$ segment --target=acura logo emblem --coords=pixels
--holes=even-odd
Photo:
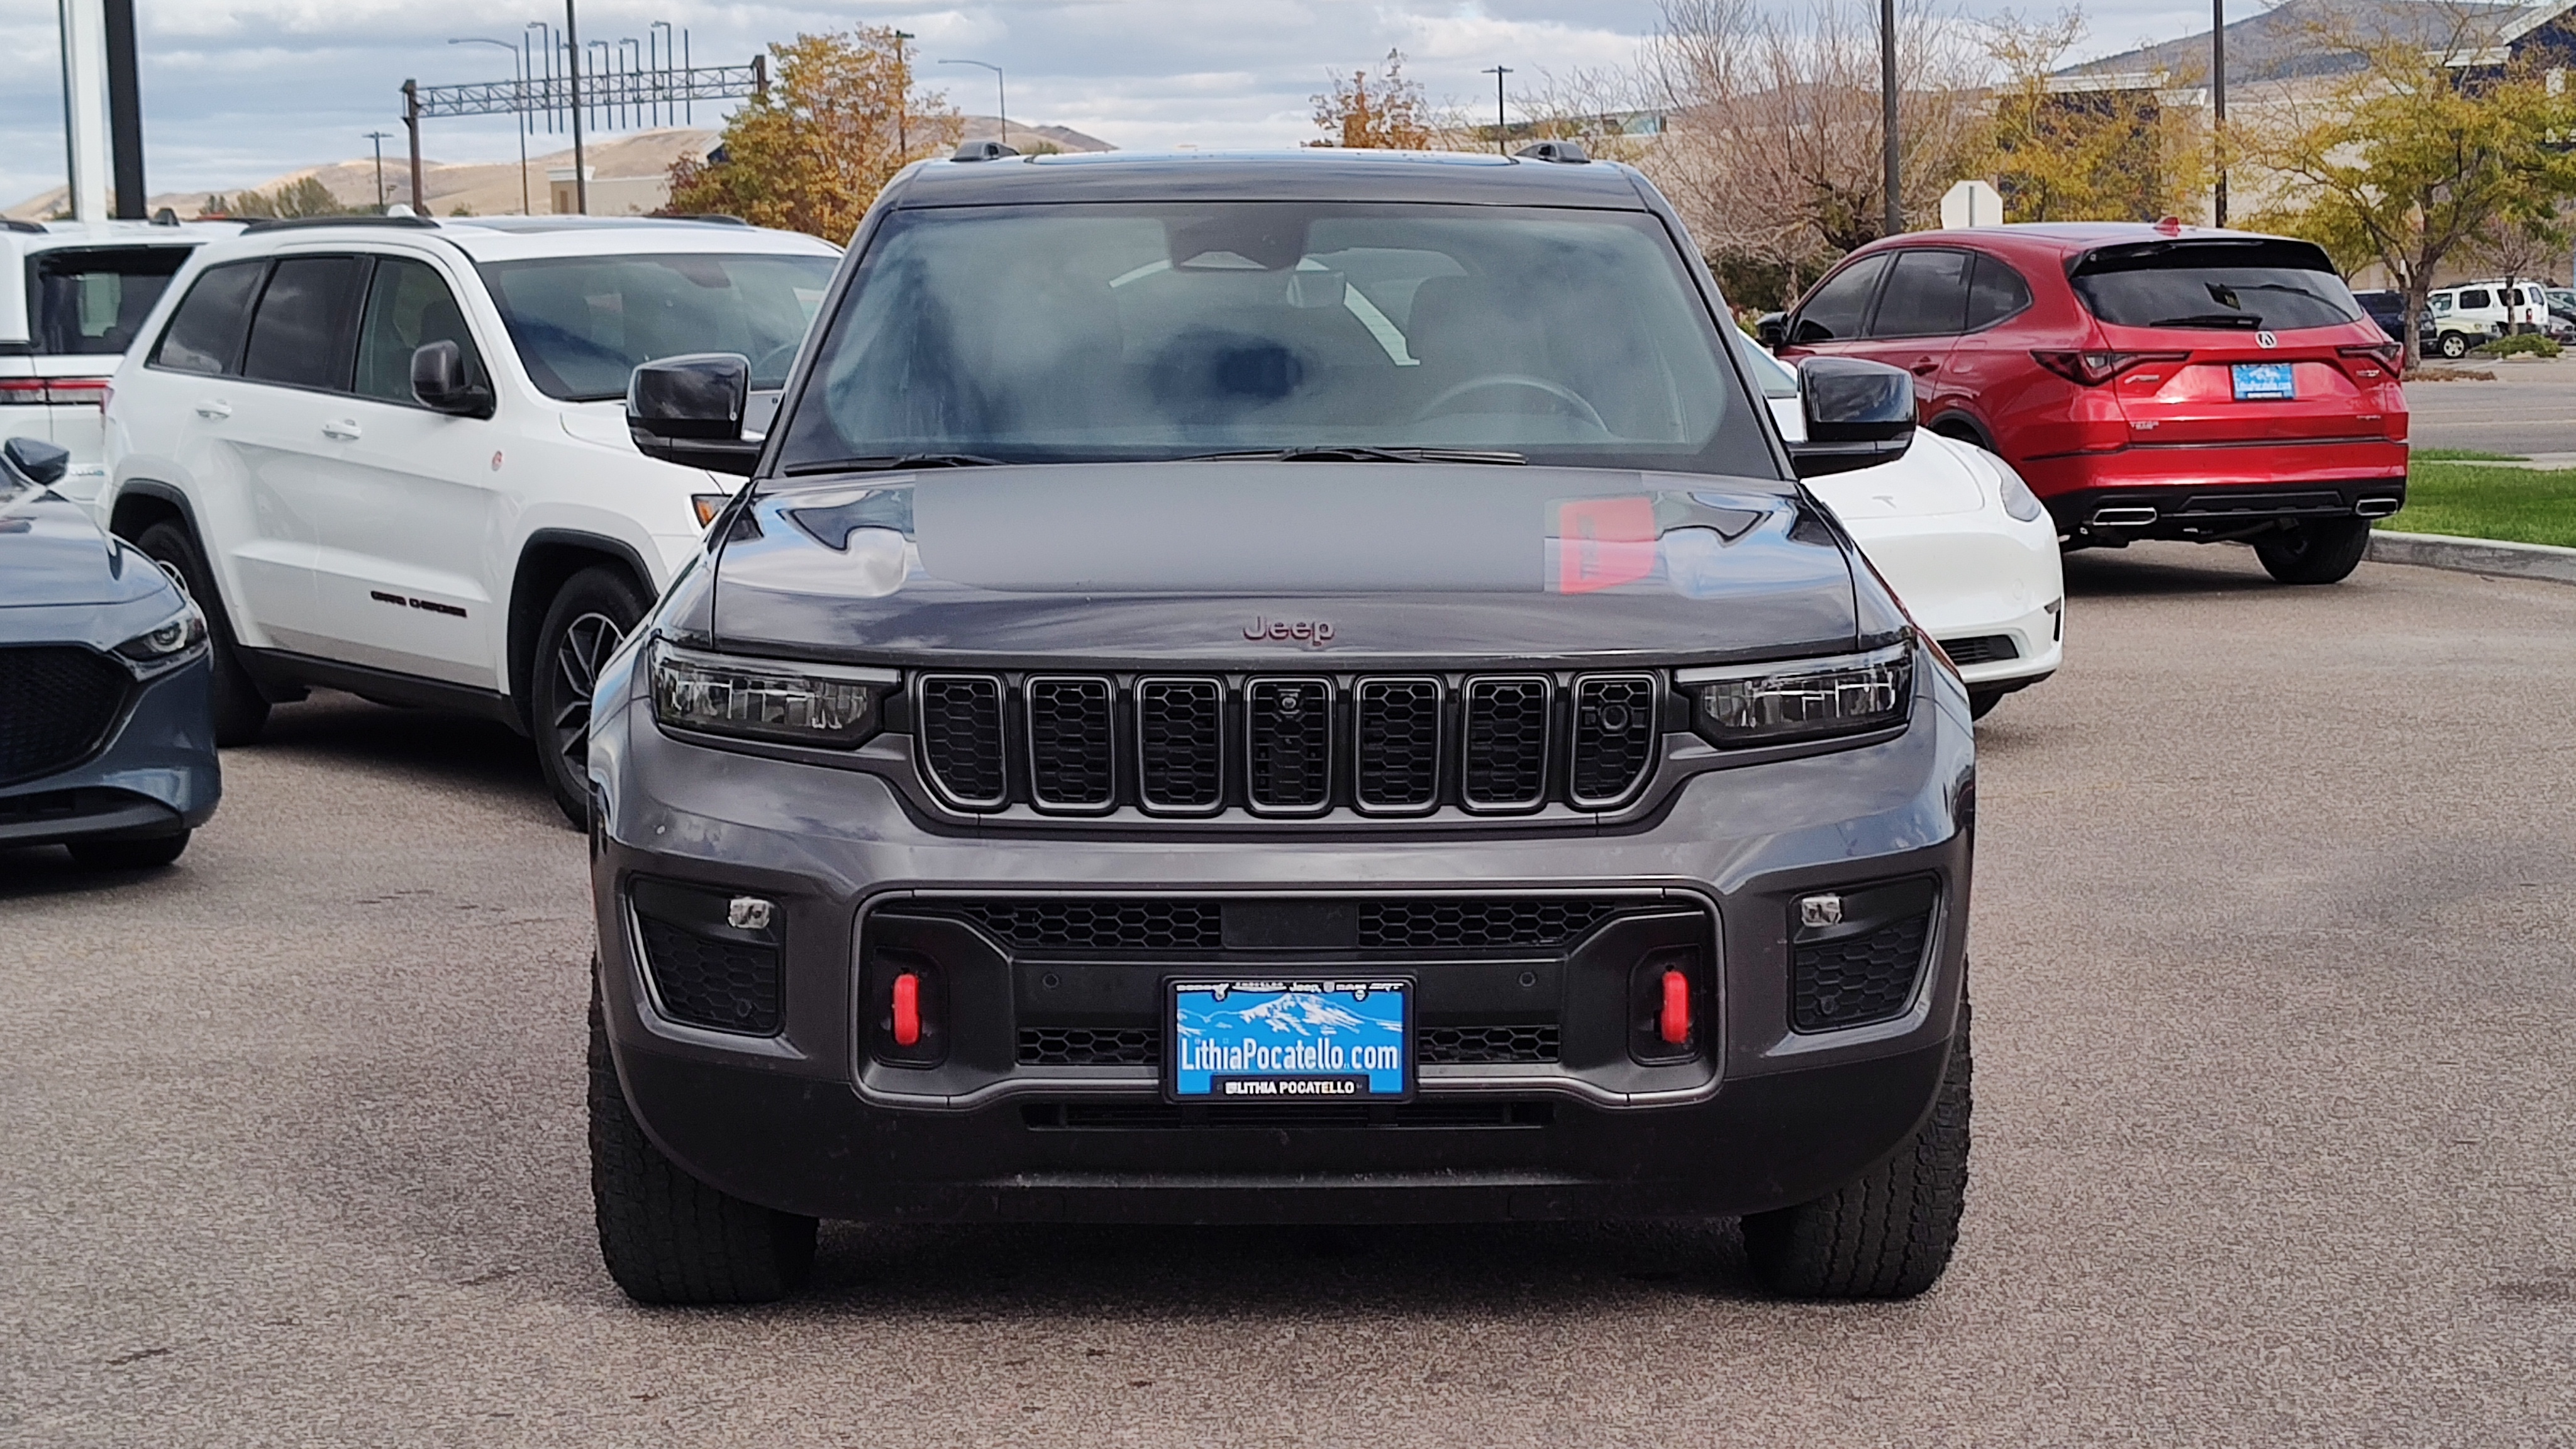
[[[2269,349],[2276,347],[2278,339],[2272,331],[2262,330],[2255,333],[2255,339],[2259,347]]]

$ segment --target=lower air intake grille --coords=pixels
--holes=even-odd
[[[127,670],[104,656],[82,647],[47,646],[0,649],[0,783],[39,778],[76,764],[96,750],[120,714],[134,678]]]
[[[2013,660],[2020,657],[2016,643],[2011,635],[1988,635],[1942,640],[1939,645],[1954,663],[1964,666]]]
[[[1042,807],[1079,809],[1106,808],[1114,802],[1113,703],[1108,679],[1047,677],[1028,680],[1025,689],[1029,718],[1032,799]]]
[[[956,913],[975,922],[1001,943],[1015,949],[1206,951],[1222,949],[1221,906],[1215,901],[1038,900],[1026,901],[964,902],[955,907]]]
[[[1148,1028],[1094,1028],[1042,1027],[1019,1029],[1017,1040],[1017,1062],[1021,1065],[1159,1065],[1160,1044],[1157,1032]]]
[[[1356,689],[1357,736],[1355,783],[1358,802],[1363,810],[1420,810],[1434,807],[1438,797],[1441,728],[1440,683],[1434,679],[1364,679]]]
[[[722,1031],[769,1035],[780,1031],[780,946],[711,938],[639,912],[638,925],[646,960],[663,1012],[675,1020]]]
[[[1535,807],[1544,800],[1549,722],[1549,681],[1543,676],[1509,678],[1484,678],[1471,681],[1465,690],[1462,795],[1467,805],[1491,809]]]
[[[1271,680],[1252,681],[1247,690],[1247,767],[1249,798],[1255,809],[1289,812],[1321,810],[1328,804],[1331,785],[1332,694],[1330,686],[1321,680]]]
[[[1434,900],[1366,902],[1361,909],[1357,943],[1361,949],[1460,949],[1561,946],[1578,940],[1620,908],[1614,903],[1598,901],[1514,900]]]
[[[1522,1026],[1460,1027],[1425,1028],[1417,1033],[1417,1060],[1423,1064],[1528,1064],[1556,1062],[1559,1057],[1559,1027],[1530,1025]]]
[[[1655,682],[1649,675],[1584,676],[1575,683],[1570,800],[1581,808],[1606,808],[1619,804],[1641,783],[1652,762],[1658,731]]]
[[[1931,913],[1927,911],[1889,923],[1869,933],[1831,941],[1798,943],[1792,946],[1793,1020],[1798,1030],[1812,1032],[1864,1025],[1902,1016],[1911,1002],[1924,954]]]
[[[1138,685],[1136,695],[1140,768],[1139,793],[1146,808],[1173,811],[1213,810],[1223,803],[1222,745],[1224,708],[1222,686],[1215,680],[1147,680]]]
[[[1007,798],[1001,682],[988,676],[925,676],[919,684],[919,726],[926,769],[940,788],[959,804],[989,808],[1000,805]]]

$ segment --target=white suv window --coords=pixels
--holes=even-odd
[[[277,261],[257,305],[243,357],[243,378],[304,388],[340,391],[348,386],[351,349],[361,295],[368,273],[369,259],[358,255],[290,256]]]
[[[195,280],[146,362],[149,367],[215,376],[232,374],[237,364],[253,298],[265,267],[264,261],[244,261],[211,266]]]
[[[468,380],[478,382],[484,379],[481,361],[452,292],[435,268],[416,260],[388,257],[378,259],[359,333],[353,390],[362,397],[417,406],[410,384],[411,357],[420,346],[437,341],[454,341],[463,355]]]
[[[487,263],[479,267],[531,380],[549,396],[571,402],[623,398],[632,369],[647,361],[685,353],[733,351],[751,360],[753,389],[779,388],[839,263],[833,257],[729,254],[648,254],[540,259]]]

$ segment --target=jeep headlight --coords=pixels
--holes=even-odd
[[[885,698],[897,684],[898,676],[891,670],[751,659],[685,650],[662,645],[651,655],[651,695],[657,721],[670,728],[786,743],[846,749],[864,742],[880,730]]]
[[[1675,681],[1691,700],[1693,726],[1710,743],[1733,748],[1791,742],[1878,729],[1902,723],[1910,708],[1913,644],[1909,641],[1864,654],[1743,666],[1724,666],[1680,671]]]
[[[202,647],[207,639],[207,621],[194,603],[183,599],[180,609],[161,623],[117,645],[115,652],[140,669],[149,672],[178,661]]]

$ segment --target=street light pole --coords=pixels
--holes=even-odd
[[[1513,69],[1498,65],[1478,72],[1496,75],[1497,128],[1496,141],[1498,154],[1506,154],[1507,142],[1504,78]]]
[[[531,214],[531,194],[527,167],[525,114],[527,105],[526,76],[522,67],[514,70],[514,128],[518,133],[519,166],[522,183],[522,215]],[[521,48],[497,39],[468,37],[449,39],[448,44],[476,43],[493,45],[510,53],[514,59],[514,67],[520,67]]]
[[[375,186],[377,199],[376,207],[378,215],[384,213],[386,202],[382,157],[382,141],[391,134],[380,131],[371,131],[365,135],[373,144],[374,154]]]
[[[1881,0],[1881,60],[1882,184],[1884,195],[1883,233],[1892,236],[1904,231],[1899,148],[1898,80],[1895,0]]]
[[[900,166],[908,156],[908,138],[907,117],[909,88],[904,49],[905,42],[918,36],[896,28],[892,33],[895,46],[898,136],[898,149],[897,162]]]
[[[971,59],[942,59],[939,64],[966,64],[991,70],[996,76],[998,118],[1000,125],[1001,144],[1008,147],[1007,102],[1003,68],[997,64]]]
[[[575,12],[575,0],[565,0],[566,27],[565,32],[569,108],[572,126],[576,214],[588,215],[580,89],[580,49]]]
[[[2225,159],[2226,93],[2225,21],[2224,0],[2213,0],[2212,66],[2213,138],[2217,164],[2215,182],[2213,217],[2215,226],[2224,227],[2228,225],[2228,183]]]
[[[658,29],[663,32],[659,46],[660,63],[655,95],[655,116],[657,125],[666,125],[677,119],[671,113],[669,93],[674,52],[674,26],[666,20],[655,20],[648,27],[648,44],[651,43],[651,30]]]

